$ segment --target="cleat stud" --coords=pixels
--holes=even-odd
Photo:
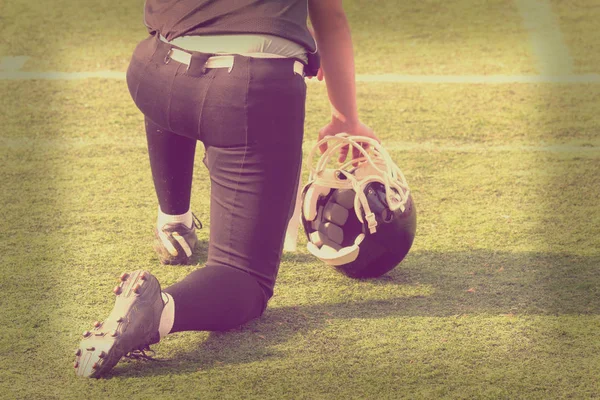
[[[144,281],[148,278],[147,277],[145,272],[142,272],[140,276],[140,278],[143,282]]]
[[[73,365],[74,368],[78,368],[79,364],[79,362],[75,361]]]
[[[106,357],[106,353],[107,352],[101,351],[99,355],[97,356],[102,359]]]
[[[116,295],[122,294],[121,293],[122,290],[120,286],[116,286],[113,290],[113,293]]]
[[[81,357],[81,349],[77,349],[75,353],[75,356],[79,357],[80,355]]]
[[[95,347],[90,347],[85,349],[88,351],[92,351],[91,352],[95,351]]]
[[[139,283],[134,286],[133,291],[134,293],[139,294],[141,288],[141,284]]]
[[[92,365],[92,369],[97,369],[98,367],[98,363],[95,363]]]
[[[114,337],[118,336],[118,334],[117,330],[114,330],[111,332],[111,336]]]
[[[123,319],[125,318],[122,317],[118,318],[116,322],[119,323],[121,323],[125,320]]]
[[[82,337],[87,337],[91,335],[91,332],[87,330],[85,331],[84,331],[82,335],[84,336]]]
[[[93,324],[94,327],[97,328],[101,326],[101,322],[97,321],[96,320]]]
[[[129,278],[129,274],[128,273],[124,273],[120,276],[120,280],[124,282],[125,281]]]

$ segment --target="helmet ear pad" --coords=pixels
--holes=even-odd
[[[325,245],[336,250],[353,245],[357,236],[363,232],[363,228],[354,211],[353,201],[354,191],[350,190],[334,190],[332,193],[324,197],[320,197],[317,201],[317,209],[316,218],[305,227],[310,241],[320,247]],[[340,198],[343,200],[341,204],[336,201]],[[338,194],[342,191],[342,197]],[[350,197],[350,201],[346,200]]]

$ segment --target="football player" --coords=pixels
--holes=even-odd
[[[186,330],[215,331],[231,329],[260,316],[272,295],[280,261],[286,228],[293,210],[301,164],[306,92],[305,75],[325,79],[332,110],[331,120],[319,133],[319,139],[342,132],[377,139],[373,131],[359,120],[356,103],[353,50],[348,22],[340,0],[219,0],[147,0],[143,16],[150,35],[136,46],[127,73],[127,84],[134,102],[144,115],[150,164],[158,201],[158,215],[155,228],[155,247],[162,262],[169,264],[189,263],[196,251],[198,222],[189,209],[196,143],[201,140],[205,148],[204,162],[210,174],[210,236],[206,266],[193,271],[179,282],[164,289],[149,271],[125,272],[114,292],[117,297],[112,314],[85,333],[76,353],[75,370],[77,375],[97,378],[106,374],[124,356],[135,356],[167,334]],[[314,29],[314,40],[307,26],[308,16]],[[317,65],[317,46],[320,54],[320,72]]]

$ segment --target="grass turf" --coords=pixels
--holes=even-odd
[[[466,0],[449,3],[436,0],[403,2],[354,0],[344,2],[353,32],[357,59],[357,72],[361,74],[384,73],[431,74],[496,74],[535,73],[535,64],[529,52],[526,33],[521,25],[515,5],[499,0],[474,3]],[[36,71],[68,71],[125,70],[135,46],[147,34],[142,19],[143,1],[123,3],[82,0],[75,5],[72,0],[54,0],[52,8],[43,3],[17,1],[4,4],[7,23],[0,28],[4,54],[13,56],[26,55],[31,57],[22,69]],[[377,12],[364,12],[375,8]]]
[[[5,226],[0,232],[0,322],[3,327],[0,337],[0,398],[306,398],[591,398],[599,396],[600,296],[598,224],[599,94],[597,85],[462,85],[358,84],[361,115],[378,132],[409,179],[418,210],[418,236],[410,254],[399,267],[381,279],[363,282],[350,280],[317,262],[300,244],[298,253],[284,255],[275,295],[264,317],[229,333],[185,333],[169,336],[155,347],[162,362],[121,362],[107,380],[77,380],[70,366],[82,331],[108,314],[113,305],[112,286],[122,271],[147,267],[167,286],[197,267],[160,267],[150,247],[152,221],[156,208],[142,128],[142,117],[132,104],[123,81],[93,80],[76,82],[23,81],[1,82],[0,217]],[[523,32],[511,3],[378,3],[377,12],[363,13],[366,2],[345,2],[354,30],[359,73],[534,73]],[[2,24],[2,55],[31,55],[24,69],[73,71],[105,69],[123,70],[137,40],[142,38],[140,2],[114,8],[110,3],[83,3],[77,8],[64,0],[48,5],[18,2],[3,5],[8,24]],[[580,9],[554,2],[580,72],[593,72],[593,53],[580,50],[596,45],[593,30],[578,30],[571,18],[587,18]],[[305,148],[306,152],[329,114],[323,85],[309,84]],[[192,205],[207,227],[199,233],[204,250],[208,236],[208,185],[199,147]]]
[[[574,62],[574,73],[600,73],[600,31],[594,27],[600,16],[600,5],[595,2],[591,2],[584,0],[552,0],[551,2],[554,12],[558,15],[561,30],[564,36],[566,44],[571,51]]]
[[[353,398],[586,397],[598,394],[599,292],[597,238],[598,155],[593,129],[593,86],[461,86],[375,85],[372,90],[391,100],[379,108],[369,85],[359,85],[366,121],[376,126],[411,183],[418,208],[419,229],[413,250],[399,268],[381,279],[364,282],[350,280],[316,262],[303,248],[284,257],[275,295],[264,317],[229,333],[186,333],[170,336],[156,347],[161,363],[120,363],[109,379],[98,382],[76,379],[70,367],[71,352],[92,320],[104,318],[112,307],[111,287],[122,270],[149,268],[167,286],[196,267],[159,267],[150,246],[152,217],[156,208],[139,114],[128,101],[124,82],[96,80],[81,82],[3,82],[3,90],[22,94],[2,110],[7,129],[0,152],[3,162],[2,218],[10,229],[2,233],[3,336],[0,340],[2,378],[11,384],[6,394],[18,398],[88,398],[169,396],[173,389],[184,398]],[[193,206],[207,224],[199,236],[206,249],[208,222],[207,176],[198,151]],[[323,86],[312,86],[308,104],[306,150],[315,142],[310,136],[325,117],[321,102]],[[565,115],[578,115],[576,135],[566,139],[552,107],[560,107]],[[392,111],[394,100],[401,107],[414,107],[415,128]],[[494,114],[495,105],[515,96],[526,99],[505,110],[506,119]],[[549,106],[540,89],[561,92],[559,103]],[[464,126],[468,134],[458,136],[449,123]],[[516,122],[509,131],[505,124],[512,113]],[[430,148],[407,146],[431,142]]]

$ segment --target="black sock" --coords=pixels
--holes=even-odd
[[[171,132],[160,127],[146,117],[146,132],[149,156],[152,173],[159,204],[163,213],[171,215],[185,214],[190,208],[190,202],[195,152],[197,141]]]

